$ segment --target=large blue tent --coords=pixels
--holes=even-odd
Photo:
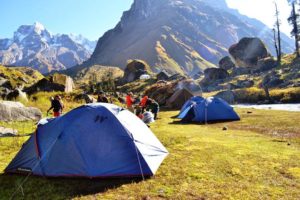
[[[82,106],[60,117],[50,120],[44,120],[39,123],[36,133],[32,135],[5,170],[7,173],[30,172],[35,175],[55,177],[87,177],[91,178],[98,177],[148,176],[153,176],[168,153],[166,149],[146,125],[132,113],[117,106],[110,104],[97,103]]]
[[[180,119],[181,119],[186,122],[199,122],[206,123],[204,122],[223,121],[229,121],[240,120],[240,118],[234,110],[227,102],[220,98],[212,97],[211,97],[197,101],[193,101],[189,104],[184,107],[178,117]]]

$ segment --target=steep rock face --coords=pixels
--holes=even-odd
[[[153,71],[157,72],[163,69],[170,73],[178,73],[192,75],[196,74],[210,67],[214,67],[222,57],[228,55],[227,48],[236,43],[243,37],[253,37],[259,35],[263,38],[270,48],[272,48],[272,31],[265,28],[267,27],[258,21],[250,19],[227,7],[225,0],[218,0],[218,2],[207,0],[135,0],[130,10],[124,13],[121,20],[114,29],[108,31],[100,38],[90,60],[84,63],[84,67],[91,66],[95,64],[118,66],[125,69],[127,59],[139,59],[144,60],[151,66],[153,66]],[[284,51],[291,51],[293,42],[287,39]],[[261,33],[262,27],[267,31]]]
[[[20,26],[14,34],[13,39],[0,39],[0,63],[4,65],[25,66],[29,66],[33,68],[38,70],[43,73],[47,73],[53,70],[59,70],[66,69],[81,63],[89,58],[91,53],[84,46],[77,42],[73,40],[70,36],[63,34],[51,35],[40,23],[36,23],[33,25],[24,25]]]

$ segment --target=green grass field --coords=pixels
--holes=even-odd
[[[29,177],[21,189],[16,192],[15,199],[150,199],[275,199],[300,199],[300,117],[299,113],[291,112],[237,109],[242,121],[203,125],[197,124],[181,124],[172,117],[179,113],[175,111],[164,111],[160,113],[159,120],[151,125],[151,129],[166,147],[170,153],[161,166],[155,176],[144,181],[135,179],[120,179],[98,180],[76,179],[53,179],[34,177]],[[0,173],[7,165],[21,147],[28,137],[19,137],[17,138],[0,138]],[[0,174],[0,199],[9,199],[19,185],[25,178],[24,176],[8,175]],[[8,124],[2,123],[1,125],[12,126],[20,131],[31,132],[34,128],[31,122],[26,125]],[[224,126],[228,130],[223,130]]]

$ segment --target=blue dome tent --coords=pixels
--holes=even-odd
[[[231,121],[240,120],[240,118],[234,110],[227,102],[220,98],[213,97],[209,97],[200,101],[192,103],[188,106],[187,105],[179,115],[178,118],[181,119],[186,122],[201,122],[203,123],[217,121]]]
[[[6,173],[14,173],[29,172],[35,175],[54,177],[86,177],[90,178],[105,177],[128,177],[153,176],[168,153],[165,148],[147,126],[138,118],[130,112],[112,104],[97,103],[85,105],[73,110],[65,115],[49,121],[46,120],[40,121],[36,133],[32,135],[5,170]]]

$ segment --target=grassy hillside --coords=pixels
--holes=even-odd
[[[205,125],[193,124],[181,124],[172,117],[179,113],[175,111],[164,111],[160,113],[158,121],[151,125],[151,129],[166,147],[171,152],[157,172],[156,176],[144,181],[132,179],[87,180],[83,179],[53,179],[30,177],[25,182],[21,190],[16,193],[15,199],[39,199],[43,198],[50,199],[300,199],[300,125],[294,122],[300,121],[300,113],[292,112],[252,110],[250,114],[244,109],[237,109],[242,120],[238,122],[231,122]],[[17,138],[0,138],[0,173],[1,173],[17,152],[29,137],[21,137]],[[0,174],[0,180],[0,199],[9,199],[18,185],[24,181],[26,176],[6,175]],[[1,124],[19,129],[20,133],[32,132],[34,128],[32,121],[25,124]],[[47,106],[47,102],[41,101],[40,106],[44,111]],[[75,104],[70,101],[65,103],[70,110]],[[223,131],[223,127],[227,127],[227,131]]]
[[[13,87],[15,87],[18,85],[30,86],[31,85],[42,79],[44,76],[39,72],[31,68],[27,67],[5,67],[1,65],[0,66],[0,74],[3,74],[0,76],[4,77],[10,82]]]

